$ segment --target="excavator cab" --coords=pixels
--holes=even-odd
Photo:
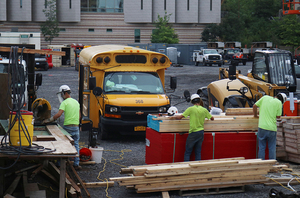
[[[297,87],[297,83],[293,59],[291,53],[287,51],[267,50],[266,51],[262,50],[263,51],[256,51],[255,53],[253,65],[251,74],[253,78],[262,81],[272,84],[276,84],[278,86],[285,86],[289,92],[295,92]]]

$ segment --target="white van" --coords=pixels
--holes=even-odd
[[[24,60],[22,60],[22,64],[21,65],[19,60],[19,65],[21,66],[19,72],[24,72],[24,75],[23,82],[18,82],[15,83],[15,86],[11,85],[11,87],[16,89],[15,92],[18,98],[18,94],[19,94],[23,95],[22,99],[23,109],[25,109],[27,108],[28,98],[27,88],[28,82],[26,66],[26,61]],[[4,57],[0,57],[0,73],[8,73],[9,63],[9,59]],[[25,83],[25,85],[24,89],[21,89],[22,85],[22,83]],[[17,78],[20,80],[18,81],[21,81],[22,78]],[[20,75],[18,75],[18,77],[22,76]],[[14,97],[13,94],[12,97]]]

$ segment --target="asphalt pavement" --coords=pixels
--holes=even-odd
[[[117,136],[113,139],[109,140],[97,140],[98,146],[104,148],[103,157],[101,163],[94,165],[84,165],[82,170],[77,172],[84,182],[94,182],[105,181],[112,177],[119,177],[124,176],[119,173],[122,167],[127,167],[133,165],[145,165],[145,135],[139,136]],[[196,92],[199,87],[206,86],[211,82],[218,79],[219,66],[204,66],[184,65],[180,67],[171,67],[166,70],[166,88],[169,87],[169,76],[177,76],[177,87],[176,91],[168,90],[168,94],[172,99],[172,105],[177,104],[176,106],[181,113],[191,104],[184,101],[183,92],[187,89],[191,94]],[[59,102],[56,95],[61,85],[65,84],[71,87],[71,96],[78,100],[78,72],[72,67],[63,67],[57,68],[55,67],[46,71],[39,71],[43,76],[43,85],[38,89],[37,94],[38,98],[45,98],[50,102],[52,109],[51,114],[53,115],[58,112]],[[133,190],[122,187],[115,183],[114,187],[109,187],[106,194],[105,187],[87,189],[93,198],[103,198],[107,197],[118,198],[141,198],[150,197],[148,198],[162,197],[161,193],[152,193],[138,194]],[[244,193],[208,195],[187,196],[191,197],[230,198],[242,197],[268,197],[269,190],[273,187],[260,185],[247,185]],[[88,132],[84,131],[81,134],[80,144],[81,148],[87,146],[88,142]],[[248,62],[246,66],[239,65],[236,69],[240,69],[242,74],[246,75],[248,70],[251,69],[251,62]],[[169,192],[171,198],[179,198],[178,190]],[[47,197],[57,197],[55,193],[47,189]],[[282,187],[276,187],[276,189],[286,193],[292,193]],[[57,122],[62,125],[63,121],[63,117]],[[87,197],[84,191],[82,191],[83,197]],[[295,186],[296,191],[300,186]]]

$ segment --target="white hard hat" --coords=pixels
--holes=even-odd
[[[62,85],[61,87],[60,85],[59,92],[62,92],[71,91],[69,86],[67,85]]]
[[[280,101],[284,104],[287,100],[287,97],[285,93],[280,93],[276,95],[278,96],[276,97],[280,100],[282,100]]]
[[[168,110],[168,112],[167,110],[168,115],[173,115],[178,113],[178,110],[175,106],[171,106]]]
[[[192,94],[191,99],[191,101],[197,98],[199,98],[201,97],[197,94]]]
[[[61,87],[60,85],[59,92],[58,91],[57,96],[59,100],[60,103],[62,103],[64,99],[62,95],[63,95],[63,92],[70,91],[71,91],[69,86],[67,85],[62,85]]]

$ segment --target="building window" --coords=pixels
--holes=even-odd
[[[45,4],[44,2],[45,8],[47,8],[47,0],[45,0]]]
[[[135,43],[140,43],[140,29],[135,29],[134,33]]]
[[[124,0],[81,0],[81,12],[99,12],[116,13],[123,13],[123,4]]]
[[[141,10],[143,10],[143,0],[141,0]]]
[[[66,32],[66,29],[64,28],[60,28],[60,32]]]
[[[20,8],[22,8],[22,0],[20,0]]]
[[[210,0],[210,11],[212,11],[212,0]]]
[[[88,32],[94,32],[94,30],[95,29],[92,28],[88,29]]]
[[[110,29],[106,29],[106,32],[112,32],[114,30]]]
[[[69,0],[69,7],[71,10],[72,6],[72,0]]]
[[[166,0],[164,0],[164,10],[166,10]]]
[[[191,1],[187,0],[187,10],[189,10],[190,6],[190,2]]]

